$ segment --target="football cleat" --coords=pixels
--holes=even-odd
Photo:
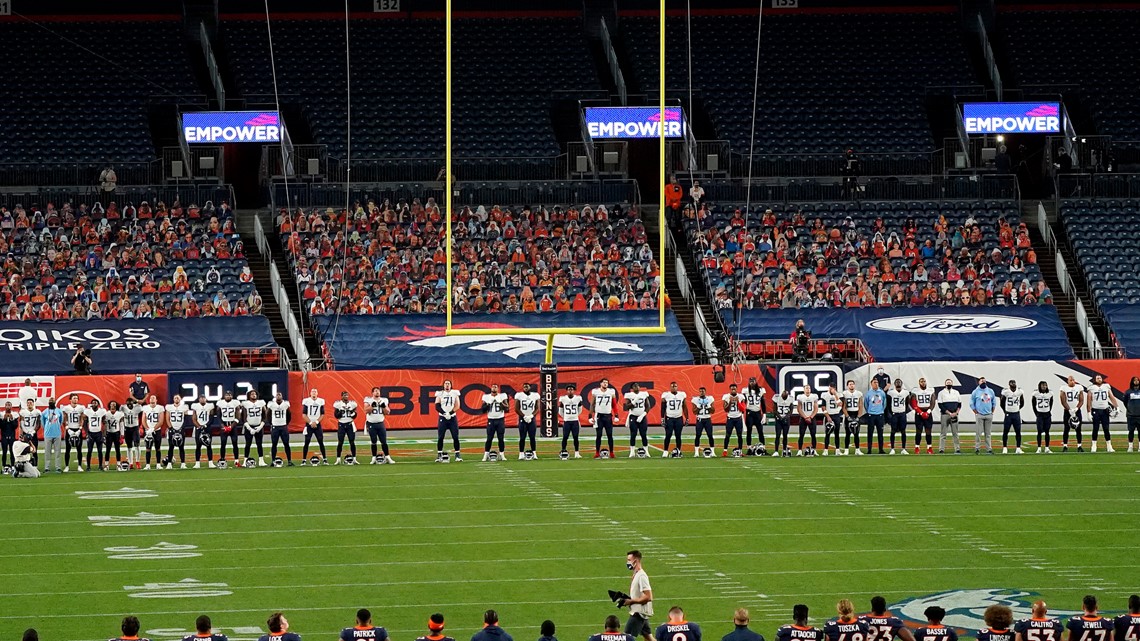
[[[576,459],[580,459],[582,458],[580,452],[575,450],[573,458]]]
[[[14,466],[5,465],[0,471],[3,475],[8,476],[14,476],[15,471]]]
[[[1110,453],[1114,453],[1115,451],[1113,447],[1112,446],[1111,442],[1106,442],[1105,452]]]
[[[277,468],[284,467],[285,461],[279,457],[275,457],[272,462],[272,467]]]
[[[383,458],[383,462],[386,464],[395,464],[395,463],[394,459],[390,456],[389,455],[385,455],[381,458]]]
[[[1004,455],[1008,454],[1008,449],[1007,447],[1003,447],[1002,450],[1002,454]]]
[[[453,457],[454,461],[458,463],[463,461],[462,456],[460,451],[455,451]]]
[[[1024,451],[1022,450],[1023,449],[1019,447],[1015,449],[1015,454],[1024,454]]]

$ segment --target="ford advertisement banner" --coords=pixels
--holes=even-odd
[[[232,112],[188,112],[182,114],[182,125],[183,137],[188,144],[215,144],[239,142],[272,143],[281,142],[282,130],[279,113],[274,111],[234,111]]]
[[[816,339],[860,339],[876,361],[947,360],[1068,360],[1075,357],[1060,319],[1052,305],[1034,307],[928,308],[798,309],[743,310],[735,321],[732,310],[721,311],[726,324],[743,341],[788,340],[796,321],[802,317]]]
[[[1018,102],[1016,103],[963,103],[964,128],[967,134],[1057,133],[1061,133],[1061,103]]]
[[[91,351],[92,369],[99,374],[166,372],[173,369],[217,369],[217,351],[224,347],[254,347],[273,343],[274,340],[266,317],[109,320],[42,322],[4,321],[0,326],[0,375],[65,374],[75,372],[70,360],[80,344]]]
[[[661,110],[657,107],[588,107],[584,110],[588,132],[592,139],[622,139],[659,138],[661,134]],[[665,135],[669,138],[680,138],[684,136],[685,126],[681,108],[677,107],[665,108]]]

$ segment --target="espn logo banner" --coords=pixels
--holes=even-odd
[[[0,376],[0,400],[12,402],[14,406],[20,406],[19,399],[21,391],[25,385],[25,381],[30,380],[36,393],[36,408],[46,408],[48,399],[54,398],[55,390],[55,376],[34,376],[28,377],[6,376]]]

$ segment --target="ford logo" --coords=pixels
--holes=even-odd
[[[991,315],[954,315],[930,315],[891,317],[874,320],[866,323],[868,328],[884,331],[916,333],[925,333],[948,334],[1009,331],[1027,329],[1037,325],[1037,321],[1027,318]]]

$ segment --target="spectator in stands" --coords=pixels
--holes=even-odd
[[[683,189],[679,184],[675,175],[672,175],[669,181],[665,188],[665,204],[674,214],[678,212],[681,206],[683,195]]]
[[[92,374],[92,359],[91,350],[82,344],[77,346],[72,358],[71,363],[77,374]]]
[[[107,165],[100,173],[99,178],[100,191],[105,194],[112,194],[116,191],[118,178],[116,173],[111,165]]]
[[[694,181],[689,193],[694,205],[699,207],[705,195],[705,190],[700,185],[699,181]]]

